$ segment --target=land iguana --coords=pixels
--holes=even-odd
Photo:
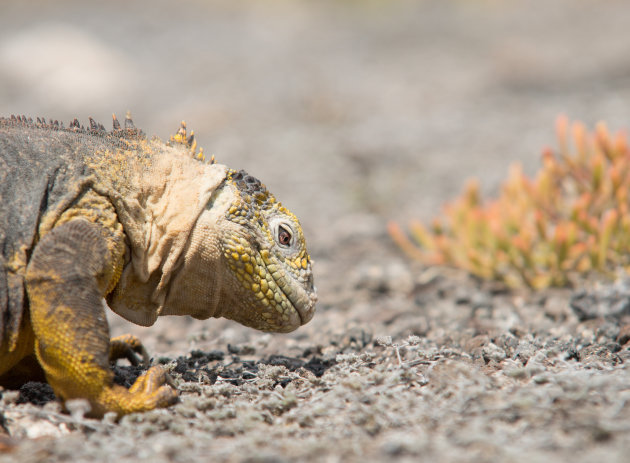
[[[139,356],[149,359],[138,338],[128,335],[110,339],[105,306],[137,325],[150,326],[162,315],[189,315],[198,319],[224,317],[263,331],[289,332],[312,319],[317,298],[303,232],[297,218],[277,201],[261,182],[243,171],[236,171],[214,162],[202,162],[203,151],[197,152],[193,134],[187,136],[185,125],[166,143],[156,138],[147,139],[128,117],[122,127],[114,115],[112,132],[92,120],[85,128],[76,119],[67,127],[56,121],[12,116],[0,119],[0,385],[18,384],[26,380],[46,380],[60,399],[87,398],[93,417],[112,411],[119,415],[167,406],[177,401],[177,392],[170,387],[169,377],[160,365],[152,366],[128,389],[114,383],[110,362],[125,357],[138,364]]]

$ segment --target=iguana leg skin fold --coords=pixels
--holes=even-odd
[[[121,345],[126,343],[131,351],[136,352],[136,340],[128,342],[115,337],[110,351],[109,331],[105,316],[103,295],[112,282],[106,280],[119,256],[111,256],[107,246],[107,231],[83,219],[76,219],[56,227],[44,236],[34,249],[26,274],[26,286],[29,298],[31,320],[35,337],[35,352],[50,385],[60,399],[86,398],[91,406],[90,415],[98,417],[111,410],[119,416],[129,413],[149,410],[170,405],[177,401],[177,392],[163,384],[169,379],[160,366],[150,368],[129,390],[113,383],[113,374],[108,363],[114,351],[114,358],[125,350]]]

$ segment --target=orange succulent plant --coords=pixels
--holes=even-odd
[[[445,205],[443,216],[437,218],[428,226],[416,221],[409,224],[408,234],[396,223],[389,223],[389,233],[397,244],[409,255],[426,263],[453,265],[486,279],[500,280],[510,286],[539,288],[570,285],[575,276],[595,271],[608,274],[620,267],[630,267],[630,215],[628,211],[630,180],[630,152],[625,134],[621,132],[612,137],[603,123],[599,123],[592,134],[580,123],[569,124],[567,117],[560,117],[555,124],[560,149],[556,153],[549,149],[543,151],[541,168],[533,178],[526,177],[519,164],[512,165],[506,181],[495,199],[483,201],[480,195],[478,182],[474,180],[469,183],[460,197]]]

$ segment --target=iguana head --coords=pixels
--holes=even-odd
[[[223,217],[219,218],[215,232],[219,234],[218,244],[222,258],[229,270],[225,286],[232,294],[225,294],[220,315],[252,327],[266,331],[289,332],[312,319],[317,298],[313,282],[311,263],[306,247],[302,229],[295,215],[279,203],[260,181],[244,172],[229,170],[223,185],[214,197],[215,204],[221,204],[222,195],[229,199]]]
[[[213,161],[203,163],[203,153],[196,153],[193,135],[188,138],[184,123],[171,139],[172,146],[163,147],[158,140],[145,143],[142,153],[151,149],[161,155],[139,157],[138,167],[130,171],[138,173],[128,182],[134,186],[126,201],[130,204],[117,208],[134,212],[122,218],[130,249],[130,258],[115,289],[108,297],[108,303],[114,311],[137,324],[149,326],[161,315],[189,315],[199,319],[211,317],[224,317],[263,331],[289,332],[308,322],[313,316],[317,297],[313,282],[311,263],[300,224],[295,216],[278,202],[260,181],[242,171],[237,172]],[[194,160],[188,155],[192,150]],[[146,159],[151,161],[147,168]]]

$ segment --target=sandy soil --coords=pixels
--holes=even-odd
[[[0,434],[0,462],[71,461],[433,461],[626,461],[630,445],[630,328],[629,281],[589,282],[578,288],[538,292],[507,292],[453,270],[426,268],[409,261],[392,245],[384,229],[388,220],[428,219],[473,176],[481,177],[486,193],[494,192],[512,160],[521,162],[532,173],[543,145],[553,145],[553,120],[560,112],[591,124],[603,118],[613,130],[630,125],[630,37],[626,32],[630,6],[625,2],[553,1],[533,8],[527,1],[209,2],[133,2],[4,2],[0,19],[0,112],[107,121],[112,112],[132,111],[137,125],[164,138],[185,118],[206,150],[231,167],[243,168],[259,178],[301,218],[313,256],[320,299],[317,315],[309,324],[289,335],[262,334],[223,320],[162,319],[153,328],[138,328],[111,314],[112,334],[134,332],[177,379],[183,402],[169,409],[129,416],[119,422],[83,419],[80,403],[65,415],[44,384],[30,384],[21,391],[2,391],[0,422],[10,436]],[[138,372],[122,364],[117,367],[118,381],[128,383]]]

